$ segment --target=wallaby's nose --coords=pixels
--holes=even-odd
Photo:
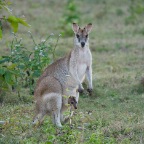
[[[85,43],[83,42],[81,42],[81,46],[84,47],[85,45]]]

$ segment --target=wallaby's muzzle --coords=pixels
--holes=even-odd
[[[74,109],[77,109],[77,103],[72,102],[71,105],[73,105]]]
[[[85,46],[85,42],[81,42],[81,47],[83,48]]]

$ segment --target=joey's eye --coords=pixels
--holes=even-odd
[[[74,104],[74,102],[71,102],[71,104]]]
[[[86,39],[88,36],[89,35],[86,35]]]
[[[76,36],[78,39],[80,37],[77,33]]]

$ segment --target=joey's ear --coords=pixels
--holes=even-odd
[[[89,32],[90,34],[90,32],[92,29],[92,23],[90,23],[85,27],[88,34]]]
[[[72,28],[75,34],[76,33],[77,33],[79,28],[78,24],[74,23],[72,24]]]

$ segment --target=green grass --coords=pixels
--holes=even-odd
[[[61,130],[54,127],[49,117],[46,117],[43,125],[34,127],[30,124],[34,115],[34,108],[33,97],[28,94],[27,90],[22,90],[21,95],[21,99],[14,93],[7,92],[3,97],[3,103],[0,107],[0,120],[4,120],[8,122],[3,126],[0,126],[0,143],[43,143],[67,143],[78,143],[95,144],[110,143],[129,144],[144,143],[144,108],[143,104],[144,98],[144,87],[140,83],[141,78],[144,77],[144,52],[143,29],[144,21],[141,15],[138,16],[135,24],[132,23],[128,24],[126,22],[130,14],[129,11],[130,2],[122,0],[122,1],[109,0],[106,4],[99,0],[93,1],[95,0],[81,0],[76,2],[80,15],[81,21],[80,25],[84,25],[89,22],[93,22],[93,29],[90,38],[90,47],[92,51],[93,59],[93,81],[94,89],[93,96],[81,95],[80,98],[77,113],[73,117],[72,121],[73,125],[73,129],[70,130],[69,123],[65,124],[63,129]],[[29,29],[33,34],[37,42],[38,41],[50,33],[58,34],[62,31],[59,27],[61,18],[64,12],[66,1],[38,1],[34,3],[32,0],[22,1],[15,0],[13,5],[14,11],[17,15],[25,15],[29,24],[33,26],[30,29],[22,27],[19,31],[18,36],[23,38],[23,42],[28,46],[32,44],[27,32]],[[69,51],[73,46],[73,37],[62,37],[59,42],[56,54],[59,58]],[[3,40],[0,41],[1,47],[0,52],[3,54],[9,54],[6,44],[12,37],[9,30],[4,29]],[[81,131],[76,127],[82,127]]]

